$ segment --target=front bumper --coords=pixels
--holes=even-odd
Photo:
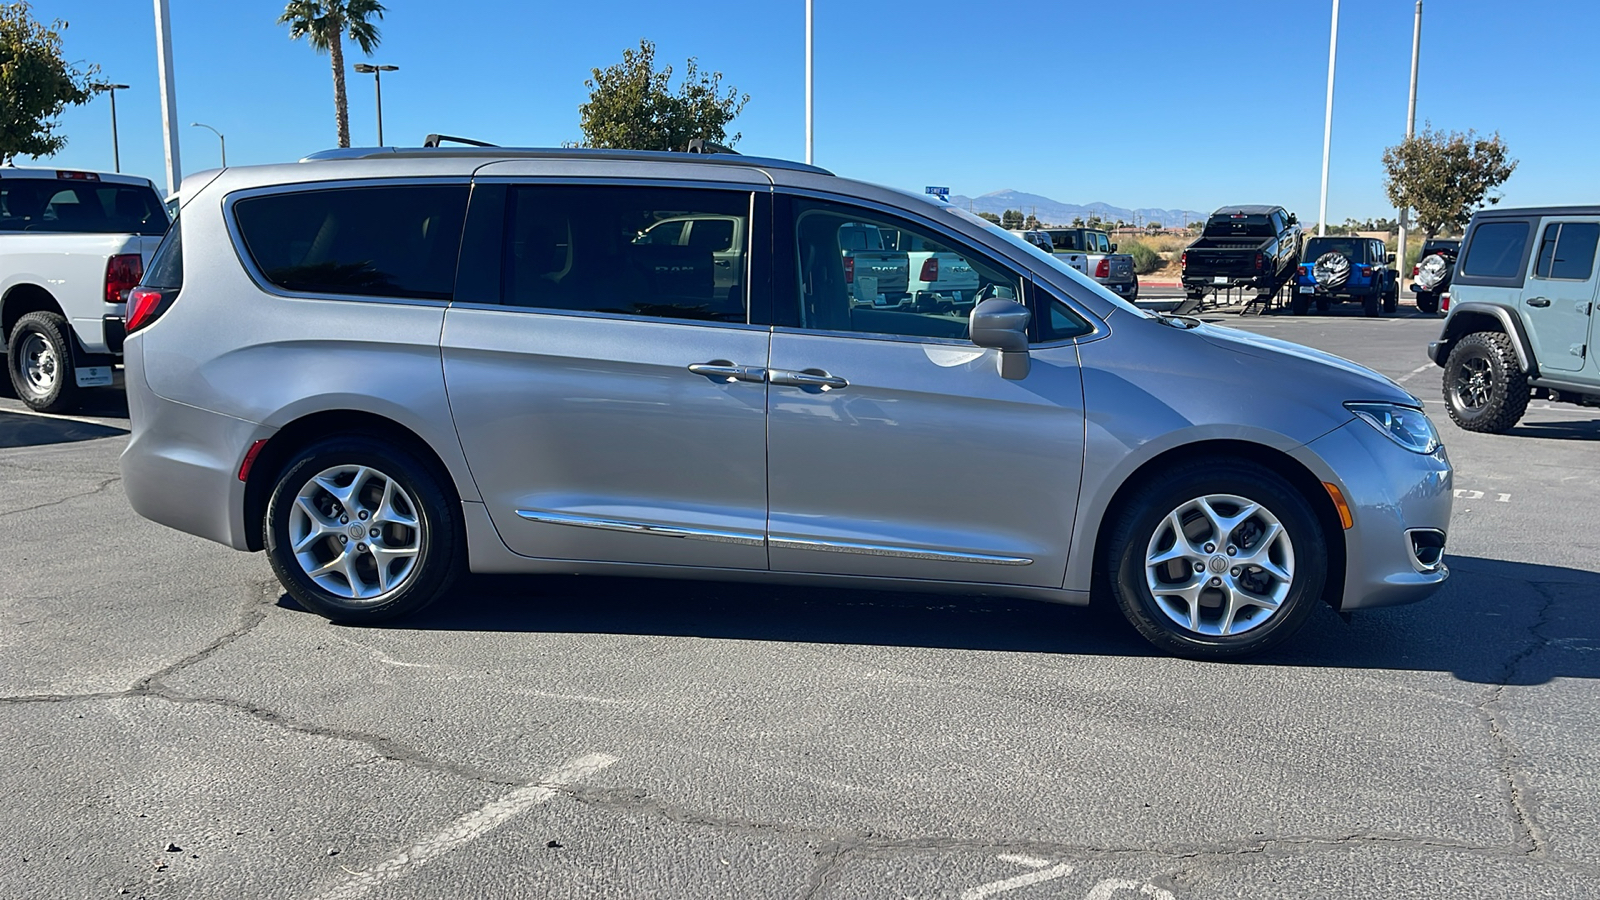
[[[1453,470],[1443,448],[1428,456],[1407,451],[1361,420],[1354,420],[1301,448],[1293,454],[1324,481],[1337,485],[1351,508],[1353,527],[1344,531],[1346,555],[1344,589],[1339,606],[1341,612],[1417,602],[1433,594],[1450,575],[1441,553],[1434,567],[1417,558],[1417,544],[1447,539],[1453,500]]]

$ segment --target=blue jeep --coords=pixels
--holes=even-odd
[[[1373,318],[1383,312],[1394,313],[1398,305],[1398,273],[1389,267],[1394,261],[1394,254],[1387,252],[1384,241],[1354,236],[1337,237],[1313,237],[1306,242],[1296,276],[1296,289],[1291,301],[1291,312],[1296,315],[1305,315],[1314,299],[1318,313],[1327,313],[1332,302],[1361,302],[1365,315]]]

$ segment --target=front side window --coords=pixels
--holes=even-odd
[[[1593,270],[1597,244],[1600,240],[1600,223],[1567,222],[1547,224],[1541,240],[1538,261],[1535,268],[1535,277],[1550,279],[1588,280]]]
[[[824,202],[796,201],[796,226],[801,326],[810,329],[958,340],[968,339],[968,316],[977,301],[994,297],[1021,300],[1020,279],[995,264],[929,230],[878,214]]]
[[[528,186],[513,188],[508,199],[503,303],[518,307],[741,323],[747,322],[747,265],[751,196],[742,192],[667,188],[607,186]]]
[[[1529,222],[1493,222],[1480,225],[1475,229],[1460,271],[1463,275],[1496,278],[1520,278],[1524,261],[1523,251],[1528,239]]]
[[[332,188],[270,194],[242,199],[234,206],[237,225],[249,253],[266,280],[283,289],[310,293],[443,300],[452,296],[468,194],[467,185],[395,185],[380,187]]]

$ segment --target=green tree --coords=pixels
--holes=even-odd
[[[1491,193],[1511,176],[1519,162],[1508,157],[1507,147],[1497,132],[1490,138],[1479,138],[1474,131],[1444,133],[1425,125],[1421,133],[1384,151],[1382,159],[1386,172],[1385,188],[1391,204],[1401,209],[1413,209],[1425,239],[1431,239],[1442,230],[1460,231],[1474,211],[1486,203],[1493,206],[1501,197]]]
[[[1001,225],[1002,221],[1001,217],[991,212],[980,212],[976,214],[981,218],[986,220],[996,225]]]
[[[669,90],[673,69],[670,65],[657,72],[654,66],[655,43],[642,39],[638,49],[624,49],[622,63],[604,69],[592,68],[592,77],[583,83],[591,91],[587,102],[579,106],[582,147],[647,150],[682,150],[695,138],[732,147],[743,135],[727,135],[727,125],[738,116],[750,98],[731,86],[722,91],[720,72],[702,73],[693,57],[688,59],[676,94]]]
[[[99,72],[97,66],[79,70],[62,59],[60,33],[69,26],[58,19],[45,26],[33,19],[28,2],[0,4],[0,162],[8,163],[18,155],[41,157],[53,155],[67,144],[66,136],[57,133],[57,116],[69,105],[82,105],[92,97],[91,79]]]
[[[1041,227],[1040,221],[1035,214],[1031,213],[1027,215],[1024,224],[1024,228],[1031,230],[1037,229]]]
[[[346,37],[357,45],[363,54],[370,55],[382,39],[374,19],[383,19],[385,8],[378,0],[290,0],[277,21],[279,25],[288,25],[290,40],[296,40],[305,37],[317,52],[329,54],[333,74],[338,147],[350,147],[350,140],[343,43]]]
[[[1009,230],[1019,229],[1023,227],[1024,221],[1024,217],[1020,210],[1008,209],[1003,212],[1001,219],[1001,223],[1003,227]]]
[[[1070,224],[1073,228],[1082,228],[1085,224],[1083,217],[1080,215],[1074,217]]]

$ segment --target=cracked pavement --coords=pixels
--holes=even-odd
[[[14,825],[0,889],[12,897],[577,897],[906,898],[1600,897],[1600,533],[1594,528],[1600,415],[1538,402],[1514,435],[1481,437],[1456,430],[1432,402],[1463,489],[1450,537],[1451,582],[1420,605],[1357,615],[1349,625],[1323,610],[1281,651],[1243,664],[1201,664],[1158,656],[1111,614],[1015,601],[616,579],[474,577],[451,601],[387,629],[333,627],[286,600],[264,561],[138,519],[121,493],[116,464],[128,424],[115,394],[100,390],[77,421],[36,418],[0,397],[0,819]],[[1439,395],[1436,369],[1417,373],[1435,319],[1226,318],[1222,322],[1321,347],[1378,368],[1428,400]]]

